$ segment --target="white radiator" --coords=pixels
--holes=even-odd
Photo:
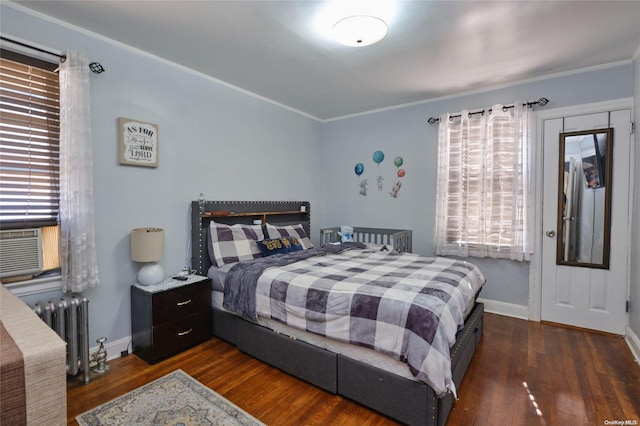
[[[42,243],[40,229],[22,229],[20,230],[4,230],[0,231],[0,278],[7,277],[35,274],[42,271]]]
[[[68,374],[74,376],[82,371],[84,383],[89,383],[89,344],[88,307],[89,299],[86,297],[65,297],[60,300],[52,299],[49,303],[37,302],[33,310],[37,315],[67,343],[67,370]]]

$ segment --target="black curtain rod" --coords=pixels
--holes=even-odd
[[[523,106],[532,107],[536,105],[541,106],[546,105],[549,101],[548,99],[543,97],[536,101],[532,101],[528,102],[522,104]],[[429,124],[434,124],[440,121],[440,118],[431,117],[427,120]],[[485,109],[484,109],[468,113],[469,117],[476,114],[485,114]],[[507,106],[503,106],[503,111],[507,110],[514,107],[516,105],[509,105]],[[450,119],[461,117],[461,113],[457,115],[450,115]],[[489,114],[493,110],[489,109]]]
[[[66,55],[63,55],[56,53],[43,49],[21,42],[7,38],[3,36],[0,36],[0,39],[23,47],[43,53],[58,57],[63,63],[66,59]]]
[[[43,53],[54,56],[59,58],[61,63],[64,63],[66,60],[66,55],[63,55],[53,52],[34,46],[18,41],[2,36],[0,36],[1,40],[15,44],[23,47]],[[99,74],[105,71],[104,67],[100,63],[96,62],[91,62],[89,65],[90,70],[95,73]]]

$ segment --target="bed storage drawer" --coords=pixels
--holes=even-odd
[[[337,365],[336,354],[323,349],[272,331],[266,328],[255,325],[243,319],[239,319],[236,326],[237,334],[237,346],[240,350],[284,371],[310,383],[322,389],[335,394],[337,390]]]
[[[468,367],[475,352],[476,346],[475,333],[471,331],[471,335],[469,335],[463,345],[460,345],[456,354],[456,362],[452,364],[452,377],[458,391],[460,391],[460,387],[464,374]],[[448,394],[439,400],[439,411],[441,418],[437,425],[443,426],[446,418],[454,403],[454,399],[452,394]]]
[[[456,337],[456,341],[451,349],[452,366],[455,367],[457,360],[457,354],[462,346],[466,345],[467,340],[471,340],[476,348],[479,344],[482,336],[483,329],[484,303],[475,303],[475,305],[465,322],[464,328],[460,331]]]
[[[451,362],[453,378],[456,387],[460,386],[464,373],[467,369],[475,352],[476,348],[479,343],[482,334],[482,330],[484,306],[482,303],[477,303],[467,320],[463,329],[458,334],[455,342],[450,351],[451,357]]]
[[[451,349],[452,375],[456,387],[459,393],[462,380],[467,369],[472,359],[482,334],[484,306],[482,303],[477,303],[465,323],[465,327],[459,332],[455,343]],[[438,425],[443,426],[446,419],[454,403],[453,395],[449,394],[439,400],[439,408],[438,406],[439,420]]]
[[[419,425],[432,424],[436,414],[437,399],[432,389],[424,383],[403,378],[345,356],[338,355],[338,393],[364,405],[409,425]],[[416,411],[415,407],[424,408]],[[409,411],[407,407],[413,407]]]
[[[480,304],[482,309],[479,313],[480,318],[475,321],[476,325],[475,335],[476,343],[476,347],[479,345],[482,337],[483,331],[483,321],[484,305]]]

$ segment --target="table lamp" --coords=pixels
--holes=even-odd
[[[164,279],[164,272],[162,266],[156,262],[162,259],[163,255],[163,250],[164,230],[160,228],[136,228],[131,231],[131,257],[132,261],[145,263],[138,272],[137,277],[137,283],[143,285],[151,285],[161,283]]]

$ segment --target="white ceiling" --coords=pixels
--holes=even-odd
[[[424,101],[590,67],[631,60],[640,46],[640,1],[398,1],[393,19],[388,20],[389,33],[379,44],[358,48],[343,47],[317,32],[315,21],[328,2],[316,1],[29,1],[15,3],[192,69],[322,120],[410,103]]]

